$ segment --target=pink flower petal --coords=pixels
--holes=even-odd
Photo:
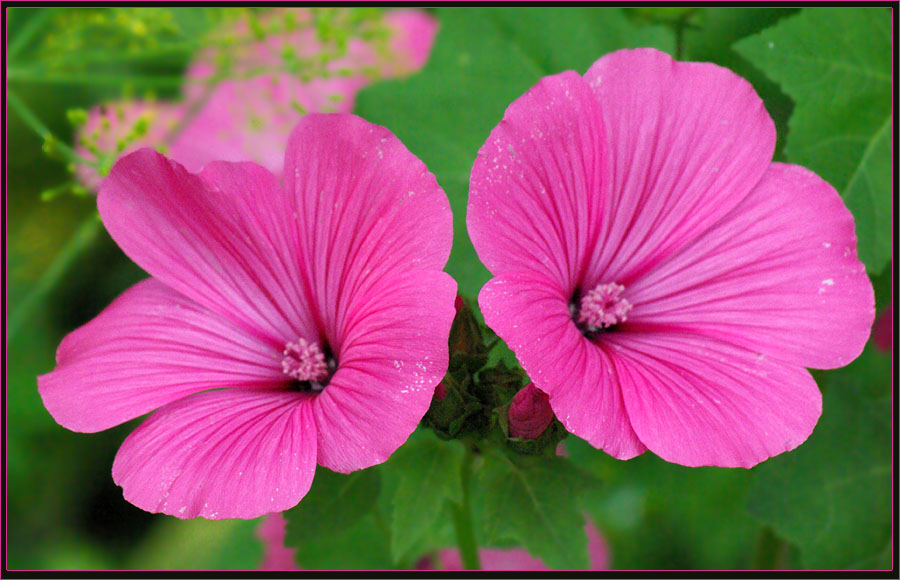
[[[259,163],[277,175],[282,174],[285,147],[290,133],[302,116],[298,107],[307,112],[349,112],[353,109],[357,92],[374,81],[367,72],[373,70],[386,78],[406,75],[422,67],[430,52],[438,24],[434,18],[418,10],[396,10],[384,14],[384,25],[391,36],[386,51],[380,51],[374,42],[355,37],[349,39],[346,55],[327,64],[330,77],[316,77],[303,81],[296,74],[284,72],[284,50],[292,50],[299,59],[315,59],[321,55],[323,47],[309,21],[308,10],[289,9],[297,21],[306,24],[294,32],[272,35],[259,42],[253,42],[235,53],[234,74],[250,77],[217,82],[206,102],[171,146],[171,156],[192,171],[197,171],[212,160],[241,161],[247,160]],[[188,103],[195,103],[204,98],[216,69],[214,51],[205,51],[189,66],[186,93]],[[235,28],[234,34],[249,38],[251,33],[242,19]],[[277,20],[286,10],[272,11],[268,16]]]
[[[408,437],[428,409],[436,386],[444,378],[449,362],[447,338],[455,312],[454,303],[456,284],[446,273],[433,271],[411,271],[400,275],[383,278],[352,303],[340,334],[342,341],[335,347],[339,367],[328,386],[312,401],[318,430],[318,463],[332,470],[346,473],[385,461]]]
[[[199,176],[188,173],[182,166],[146,148],[125,157],[117,163],[101,188],[98,198],[98,208],[108,232],[130,258],[165,284],[238,325],[243,331],[280,349],[287,341],[302,337],[317,340],[318,334],[307,300],[307,290],[298,271],[297,238],[290,201],[271,174],[264,169],[251,163],[237,164],[213,163]]]
[[[199,393],[161,408],[132,433],[121,446],[113,466],[113,479],[122,487],[126,500],[147,511],[167,514],[182,518],[204,517],[210,519],[239,518],[249,519],[274,511],[282,511],[296,505],[309,489],[315,471],[316,433],[307,395],[299,392],[264,390],[227,389]]]
[[[520,548],[505,549],[489,548],[483,548],[478,551],[481,570],[490,571],[551,571],[540,559],[533,557],[527,550]],[[459,571],[465,570],[459,550],[455,548],[448,548],[438,552],[437,557],[439,561],[441,570]]]
[[[593,344],[582,335],[571,319],[566,292],[556,283],[539,274],[527,272],[510,272],[493,278],[482,290],[478,298],[486,323],[509,345],[535,385],[550,396],[550,403],[554,413],[568,430],[617,458],[628,459],[646,450],[632,428],[611,359],[612,354],[605,346]]]
[[[628,288],[632,281],[712,225],[744,199],[766,171],[775,146],[775,126],[750,84],[729,70],[709,63],[681,63],[654,49],[619,50],[598,60],[585,75],[599,102],[605,124],[611,159],[611,187],[605,206],[604,229],[590,261],[592,267],[582,286],[586,289],[613,281]]]
[[[601,113],[596,99],[583,79],[572,71],[545,78],[509,106],[503,119],[480,150],[473,167],[467,214],[468,231],[480,258],[494,274],[520,269],[541,272],[561,283],[565,294],[573,291],[588,265],[587,260],[600,232],[604,196],[607,189],[608,158]]]
[[[213,160],[232,161],[252,161],[260,164],[276,175],[280,175],[283,167],[285,146],[291,131],[303,115],[293,105],[298,104],[308,110],[319,110],[327,102],[326,95],[309,90],[296,78],[287,74],[261,76],[245,80],[226,80],[217,84],[205,104],[172,144],[171,157],[184,165],[188,170],[196,172]]]
[[[808,371],[708,337],[671,333],[608,333],[603,339],[612,349],[614,363],[631,423],[643,443],[652,451],[667,461],[689,466],[751,467],[770,457],[793,449],[807,439],[821,414],[822,402],[820,392]]]
[[[628,319],[629,328],[698,332],[795,365],[818,368],[832,368],[846,365],[861,353],[868,338],[874,315],[874,297],[871,283],[857,257],[854,221],[835,189],[806,168],[775,163],[741,204],[704,234],[629,287],[633,308]]]
[[[452,217],[447,197],[427,168],[388,130],[351,115],[309,114],[301,120],[290,139],[285,162],[285,188],[294,198],[296,223],[314,294],[318,297],[329,339],[335,343],[348,306],[384,276],[413,269],[442,269],[448,258],[452,241]]]
[[[242,332],[231,322],[209,311],[151,278],[137,284],[125,292],[93,320],[68,335],[57,350],[57,369],[38,378],[39,390],[46,408],[61,425],[74,431],[96,432],[137,417],[173,401],[202,390],[243,384],[253,386],[283,382],[285,378],[272,358],[281,355],[280,351]]]

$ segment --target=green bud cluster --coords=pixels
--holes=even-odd
[[[508,421],[509,406],[516,393],[523,388],[527,381],[526,373],[518,367],[509,368],[502,360],[488,367],[490,349],[499,341],[491,331],[479,323],[472,309],[462,298],[457,298],[457,315],[451,326],[449,341],[450,360],[447,374],[438,388],[428,411],[423,419],[423,425],[431,429],[442,439],[464,439],[479,446],[493,443],[515,453],[527,455],[554,454],[558,444],[568,433],[555,418],[537,439],[527,440],[509,436]],[[485,334],[491,337],[490,343],[485,340]]]

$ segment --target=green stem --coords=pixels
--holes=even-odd
[[[457,540],[464,569],[469,570],[480,570],[481,568],[472,519],[471,499],[469,490],[474,456],[472,449],[467,447],[461,470],[462,486],[462,505],[453,504],[453,519]]]
[[[683,56],[684,40],[685,22],[683,19],[679,19],[675,24],[675,38],[676,36],[675,54],[676,60],[681,60]]]
[[[179,76],[151,76],[80,73],[70,74],[30,69],[17,68],[9,67],[7,71],[7,80],[11,82],[19,82],[39,84],[87,84],[121,86],[126,83],[142,87],[177,88],[181,86],[183,78]]]
[[[12,41],[9,46],[7,56],[7,62],[11,62],[17,55],[35,36],[43,28],[53,10],[44,7],[37,15],[31,17],[20,32]]]
[[[790,556],[790,545],[778,537],[769,526],[762,528],[758,537],[752,560],[752,569],[767,570],[788,569],[791,567]]]
[[[27,126],[39,136],[46,141],[52,142],[53,146],[57,148],[58,152],[64,156],[68,162],[95,166],[96,162],[82,157],[71,147],[54,136],[47,126],[23,103],[13,91],[7,91],[7,101],[10,107],[14,110]]]
[[[77,258],[90,244],[101,230],[101,223],[99,215],[95,212],[81,224],[63,249],[55,258],[49,267],[40,278],[35,285],[26,295],[8,318],[7,331],[7,340],[11,342],[37,306],[42,303],[44,299],[73,264]]]

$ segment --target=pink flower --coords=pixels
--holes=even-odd
[[[213,162],[197,175],[147,148],[120,159],[101,187],[97,205],[107,229],[125,253],[153,276],[126,291],[92,321],[68,335],[57,350],[57,369],[37,379],[45,407],[62,426],[81,432],[98,432],[157,409],[121,446],[113,466],[113,479],[124,488],[125,499],[146,510],[188,518],[249,518],[294,507],[308,490],[317,464],[344,473],[383,462],[415,430],[448,366],[448,333],[454,314],[455,282],[443,271],[453,239],[449,202],[431,173],[388,131],[349,114],[304,116],[286,147],[284,189],[270,172],[252,163]]]
[[[832,186],[802,167],[770,162],[776,138],[773,123],[749,82],[714,64],[677,62],[656,50],[618,50],[598,60],[583,77],[571,71],[547,77],[512,104],[479,153],[472,171],[467,226],[478,254],[494,275],[478,297],[486,321],[510,346],[537,387],[548,394],[554,412],[568,430],[618,458],[627,460],[649,449],[668,461],[688,465],[750,466],[795,447],[807,438],[821,414],[821,394],[805,367],[832,368],[848,364],[864,347],[874,315],[872,287],[857,257],[853,218]]]
[[[546,571],[550,570],[541,560],[532,556],[525,550],[520,548],[508,549],[485,548],[479,550],[479,558],[482,570],[491,571]],[[591,564],[590,571],[609,570],[609,552],[606,542],[592,522],[588,522],[585,527],[588,537],[588,550]],[[436,556],[439,569],[457,571],[465,570],[462,561],[458,548],[448,548],[438,552]],[[427,570],[435,569],[435,565],[429,557],[422,560],[417,568]]]
[[[257,535],[263,543],[264,552],[263,559],[259,569],[266,571],[297,571],[302,570],[296,564],[294,558],[295,549],[286,547],[284,543],[286,531],[286,521],[281,513],[273,513],[263,519],[257,530]]]
[[[285,71],[283,52],[290,47],[300,58],[315,59],[323,48],[310,25],[299,27],[294,32],[274,35],[248,45],[237,54],[233,72],[238,78],[225,79],[208,86],[216,72],[215,51],[204,51],[188,68],[183,102],[124,102],[93,108],[89,113],[89,121],[79,132],[78,141],[86,140],[96,146],[101,153],[115,157],[142,147],[168,144],[168,155],[195,173],[212,161],[255,161],[279,176],[282,172],[285,148],[290,132],[303,116],[297,106],[308,112],[351,112],[354,106],[356,94],[374,80],[366,71],[374,71],[381,79],[409,75],[425,65],[437,31],[437,23],[430,15],[418,10],[393,10],[384,13],[384,25],[390,35],[385,51],[379,52],[373,42],[351,37],[345,56],[327,64],[334,76],[303,81],[296,75]],[[139,117],[150,118],[149,132],[117,154],[117,142],[126,137]],[[95,191],[102,179],[94,168],[80,164],[75,172],[82,184]],[[298,23],[308,23],[310,18],[308,9],[290,9]],[[246,21],[239,21],[236,33],[239,37],[250,36]],[[272,10],[269,18],[283,18],[285,10]],[[82,146],[78,152],[89,160],[95,156]]]
[[[889,352],[892,348],[893,338],[893,326],[894,322],[893,307],[890,303],[878,317],[874,325],[872,333],[876,347],[883,351]]]
[[[236,75],[251,74],[249,78],[228,79],[217,83],[208,100],[172,146],[172,156],[194,172],[213,159],[233,161],[250,160],[258,162],[275,174],[281,174],[284,147],[290,131],[304,114],[295,107],[311,112],[351,112],[354,107],[356,94],[374,79],[364,71],[371,69],[382,78],[405,76],[422,67],[430,52],[437,29],[436,20],[422,11],[388,11],[384,16],[384,23],[391,35],[387,54],[379,54],[371,42],[354,37],[348,43],[346,55],[327,64],[334,76],[303,81],[295,74],[284,72],[284,48],[291,48],[299,58],[313,59],[323,50],[314,30],[308,25],[290,33],[275,35],[249,45],[234,65]],[[212,53],[204,53],[188,69],[187,95],[189,101],[199,98],[215,70]],[[290,9],[301,23],[309,18],[307,9]],[[273,11],[272,17],[278,17],[285,11]],[[341,71],[353,73],[342,76]],[[252,74],[255,69],[264,72]]]
[[[510,436],[528,439],[537,439],[551,423],[554,417],[549,402],[549,397],[544,393],[535,387],[533,383],[529,383],[514,396],[510,404],[508,414],[508,427]]]

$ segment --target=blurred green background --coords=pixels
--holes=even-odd
[[[144,512],[123,500],[109,473],[115,452],[136,422],[96,434],[76,434],[58,426],[41,405],[35,377],[54,368],[54,351],[64,335],[99,313],[115,296],[146,275],[121,253],[95,219],[94,197],[62,195],[43,202],[41,193],[71,179],[65,163],[42,152],[43,140],[8,107],[7,208],[8,323],[16,319],[7,342],[6,422],[7,482],[7,566],[11,569],[255,569],[263,551],[254,534],[258,521],[184,521]],[[880,567],[891,565],[891,356],[871,347],[848,368],[815,375],[825,394],[825,412],[815,433],[802,448],[749,470],[691,469],[668,464],[648,454],[628,462],[618,462],[572,437],[566,440],[573,459],[599,476],[605,484],[583,500],[586,509],[607,537],[615,568],[702,568]],[[437,11],[442,28],[427,69],[409,80],[380,83],[360,95],[358,113],[393,130],[437,175],[453,203],[456,227],[454,255],[448,268],[471,298],[486,276],[473,256],[463,225],[467,177],[475,153],[508,104],[543,75],[573,67],[580,72],[605,52],[625,46],[655,45],[688,60],[710,60],[729,67],[752,81],[779,127],[778,158],[790,160],[791,116],[796,104],[771,77],[751,63],[753,49],[734,51],[732,44],[774,26],[803,22],[795,10],[743,9],[644,9],[628,13],[618,10]],[[121,97],[123,90],[144,90],[127,79],[178,77],[192,55],[188,50],[156,51],[152,58],[119,58],[103,65],[118,82],[67,82],[60,71],[85,72],[58,52],[74,29],[66,29],[55,10],[7,9],[9,45],[21,45],[7,63],[9,87],[61,142],[73,140],[65,111]],[[169,9],[171,19],[146,11],[151,35],[154,22],[174,22],[174,39],[196,35],[219,21],[208,9]],[[891,301],[892,262],[871,268],[879,311]],[[36,83],[22,72],[39,62],[61,79]],[[430,146],[436,130],[458,147]],[[175,97],[177,85],[154,87],[158,97]],[[872,196],[875,215],[884,218],[884,195]],[[853,24],[856,14],[826,17]],[[869,16],[863,18],[856,31],[866,35]],[[443,107],[450,98],[458,98],[449,114]]]

